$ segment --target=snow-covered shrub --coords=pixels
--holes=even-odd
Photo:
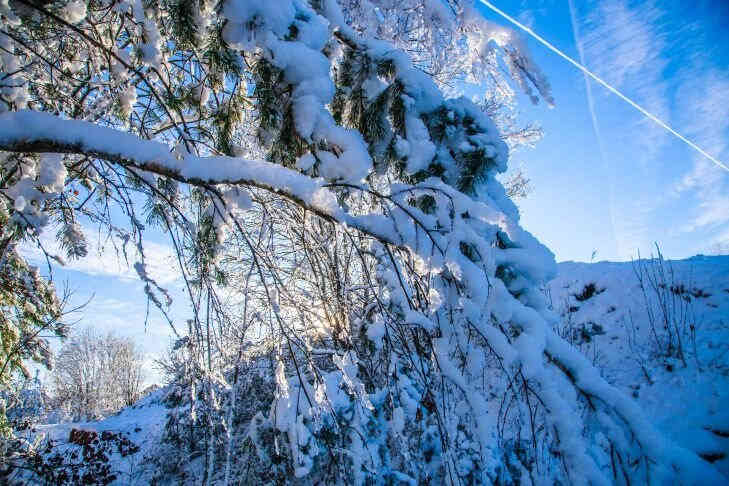
[[[51,356],[47,336],[63,337],[67,335],[68,330],[61,320],[63,306],[55,291],[54,285],[43,279],[36,268],[28,264],[17,252],[16,244],[9,239],[6,222],[0,210],[0,238],[5,237],[5,246],[0,245],[0,325],[0,392],[6,394],[6,409],[10,402],[23,399],[15,394],[17,387],[12,385],[14,381],[27,382],[31,377],[26,365],[30,361],[47,367],[51,366]],[[0,414],[0,436],[8,436],[11,432],[3,410]]]
[[[26,385],[33,383],[27,364],[31,362],[49,368],[52,362],[48,337],[65,337],[69,330],[62,320],[65,296],[58,296],[53,284],[42,277],[37,268],[31,265],[19,254],[17,246],[22,231],[10,223],[11,217],[4,202],[0,202],[0,475],[4,474],[34,451],[36,444],[16,436],[16,432],[28,430],[43,414],[43,393],[38,387]],[[0,181],[10,180],[4,166],[0,161]],[[3,160],[13,160],[12,155]]]
[[[67,441],[45,440],[24,463],[21,468],[10,470],[7,479],[9,485],[36,484],[52,484],[60,486],[69,486],[81,484],[102,485],[114,484],[121,476],[120,471],[114,469],[114,459],[126,457],[137,453],[140,449],[124,434],[105,431],[98,433],[92,430],[71,429],[69,436]]]
[[[599,367],[601,352],[595,337],[605,334],[603,324],[592,319],[577,319],[576,315],[584,304],[595,296],[603,293],[606,289],[598,286],[593,282],[588,282],[575,291],[571,292],[565,292],[561,299],[555,304],[550,287],[546,285],[542,290],[549,303],[548,307],[559,315],[559,319],[554,328],[555,332],[563,339],[590,359],[592,364]]]
[[[7,390],[3,390],[0,394],[5,403],[7,420],[11,423],[14,430],[25,430],[38,423],[44,421],[48,412],[50,403],[50,397],[46,388],[41,382],[36,371],[36,377],[32,379],[17,379]]]
[[[6,481],[27,465],[27,461],[34,460],[42,446],[42,438],[33,438],[35,427],[46,420],[48,411],[49,397],[43,385],[40,381],[36,372],[35,379],[16,377],[0,391],[0,410],[4,423],[4,430],[5,434],[0,440],[0,480]]]

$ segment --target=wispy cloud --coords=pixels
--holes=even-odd
[[[681,12],[676,5],[657,2],[629,2],[625,0],[602,0],[588,4],[580,21],[585,62],[603,78],[623,91],[719,160],[729,160],[729,70],[721,70],[707,52],[706,40],[696,23],[677,21]],[[635,170],[633,177],[639,179],[644,190],[623,202],[624,208],[614,227],[621,254],[625,254],[628,246],[641,247],[659,237],[661,230],[668,231],[665,222],[667,208],[678,203],[685,208],[685,221],[679,221],[671,231],[684,234],[700,230],[707,241],[716,240],[717,235],[729,232],[729,175],[704,157],[685,152],[670,133],[638,114],[625,119],[625,127],[618,127],[630,149],[620,148],[617,153],[630,153]],[[602,90],[596,90],[603,108],[608,106]],[[698,242],[695,250],[699,251],[706,242]],[[675,153],[686,153],[685,160]]]
[[[87,322],[103,332],[109,331],[128,336],[134,337],[147,352],[159,352],[165,347],[173,333],[168,323],[156,313],[147,314],[147,304],[145,298],[129,299],[124,296],[116,297],[108,295],[100,295],[91,300],[83,311],[83,323]],[[103,320],[97,320],[97,316],[103,316]]]
[[[704,253],[712,254],[717,255],[729,255],[729,226],[724,232],[719,234],[715,236],[703,250]]]
[[[601,76],[619,87],[625,87],[626,81],[634,81],[636,77],[642,78],[661,69],[665,63],[660,54],[663,47],[662,40],[653,25],[661,16],[661,12],[649,3],[632,10],[623,0],[609,0],[601,3],[584,19],[586,29],[583,39],[583,46],[588,53],[595,70],[601,73]],[[643,82],[641,87],[631,83],[630,88],[635,89],[643,87],[649,83]]]
[[[665,37],[660,27],[665,13],[652,1],[633,6],[624,0],[603,0],[580,5],[569,3],[573,31],[582,63],[611,85],[664,121],[670,123],[669,85],[666,81],[664,73],[669,64]],[[626,196],[624,187],[620,191],[620,197],[616,196],[616,184],[624,183],[623,176],[615,171],[624,170],[616,161],[615,147],[618,140],[620,148],[632,146],[629,172],[636,174],[654,170],[650,163],[670,141],[671,135],[652,121],[633,110],[600,86],[593,84],[594,90],[587,89],[587,101],[600,154],[606,166],[605,171],[610,174],[605,183],[610,185],[608,204],[617,253],[624,258],[635,256],[636,249],[648,246],[656,238],[647,224],[656,208],[658,202],[643,191]],[[624,110],[625,121],[617,127],[608,121],[600,122],[605,108]],[[607,128],[608,137],[604,140],[600,128],[601,123]],[[650,176],[641,178],[649,180]]]
[[[91,276],[102,276],[116,278],[124,280],[138,280],[139,277],[133,267],[134,263],[140,260],[139,254],[131,243],[127,245],[127,251],[128,261],[126,261],[120,246],[115,247],[111,240],[101,240],[93,236],[97,233],[85,227],[83,232],[89,239],[89,251],[86,257],[75,259],[66,259],[63,269],[84,273]],[[167,285],[179,279],[180,275],[177,264],[171,247],[158,243],[147,241],[144,245],[145,261],[147,268],[147,273],[161,285]],[[44,249],[50,254],[64,256],[64,251],[54,236],[56,231],[46,228],[40,239]],[[21,247],[21,252],[28,258],[37,265],[45,265],[45,257],[41,249],[29,244]]]
[[[661,27],[665,13],[655,2],[644,2],[638,5],[629,5],[625,0],[606,0],[598,3],[584,19],[582,43],[587,65],[604,79],[638,101],[650,112],[670,124],[669,85],[665,79],[664,73],[669,63],[666,39]],[[665,130],[642,116],[633,117],[640,129],[641,136],[635,140],[645,155],[644,161],[657,155],[671,137]],[[603,89],[597,92],[608,94]]]
[[[688,136],[704,147],[710,153],[722,161],[729,161],[729,69],[716,65],[711,55],[697,48],[679,76],[680,84],[676,92],[676,111],[680,114],[679,122],[686,126]],[[690,212],[690,218],[679,230],[684,233],[694,233],[707,235],[697,241],[697,251],[726,252],[729,248],[729,173],[718,169],[704,158],[694,156],[692,166],[674,186],[674,197],[685,199],[690,198],[695,202]]]
[[[705,71],[702,76],[687,76],[676,94],[693,138],[705,146],[708,151],[725,160],[729,157],[729,73],[712,70]],[[675,188],[679,194],[690,193],[699,201],[698,210],[694,212],[693,218],[685,227],[685,231],[692,231],[698,228],[713,227],[729,232],[729,176],[723,171],[719,170],[704,158],[695,158],[693,167],[677,184]]]

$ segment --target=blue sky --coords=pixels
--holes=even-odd
[[[594,251],[596,260],[627,260],[638,253],[648,254],[656,241],[669,258],[684,258],[724,244],[729,251],[729,175],[598,85],[591,85],[597,131],[591,119],[584,76],[576,69],[534,41],[527,40],[533,56],[551,81],[556,107],[532,106],[526,98],[519,100],[522,119],[541,122],[546,135],[535,149],[518,152],[511,163],[524,165],[535,189],[521,204],[523,226],[551,248],[559,260],[589,261]],[[729,28],[729,1],[681,1],[573,0],[575,21],[587,66],[725,163],[729,162]],[[92,250],[87,258],[55,272],[56,282],[66,281],[74,291],[73,303],[93,299],[76,318],[78,327],[90,326],[134,338],[148,357],[148,381],[160,380],[150,363],[166,348],[172,335],[169,324],[152,308],[148,316],[143,288],[134,271],[118,261],[108,246],[100,252]],[[568,0],[500,0],[496,5],[525,23],[575,59],[579,58]],[[170,290],[174,301],[170,313],[179,328],[190,315],[170,251],[161,236],[153,234],[146,250],[151,275]],[[502,20],[484,9],[486,17],[503,24]],[[48,245],[53,232],[47,231]]]
[[[88,257],[82,259],[68,261],[65,267],[54,266],[53,279],[59,294],[68,289],[71,293],[69,309],[83,304],[83,309],[64,317],[75,331],[89,326],[102,334],[111,332],[117,335],[131,337],[145,355],[145,370],[147,383],[161,383],[161,378],[154,362],[167,348],[173,337],[173,332],[168,322],[151,303],[148,307],[143,284],[132,267],[128,265],[119,257],[110,243],[91,231]],[[150,230],[144,247],[148,271],[162,287],[168,290],[173,301],[168,312],[176,328],[182,332],[191,311],[185,297],[183,282],[177,270],[177,264],[169,247],[165,244],[163,236]],[[54,240],[54,231],[47,229],[41,237],[45,249],[50,253],[64,255],[63,251]],[[48,274],[48,268],[39,250],[24,248],[24,252],[37,264],[44,275]],[[132,248],[128,248],[131,264],[136,260]],[[50,342],[55,350],[60,344],[56,338]],[[46,371],[41,369],[41,376],[46,377]]]
[[[594,250],[597,260],[627,260],[638,253],[650,253],[653,242],[658,242],[667,257],[682,258],[729,244],[729,175],[596,83],[591,81],[597,130],[591,121],[584,75],[549,50],[529,40],[532,55],[551,81],[557,106],[550,110],[543,105],[532,107],[525,98],[520,104],[523,119],[540,121],[546,135],[534,150],[520,151],[511,162],[525,165],[535,191],[521,204],[523,226],[554,250],[558,260],[589,261]],[[587,67],[725,163],[729,163],[729,28],[729,1],[684,1],[573,0],[575,20]],[[580,59],[567,0],[501,1],[496,5],[528,25],[574,59]],[[485,16],[496,21],[504,21],[484,8]]]

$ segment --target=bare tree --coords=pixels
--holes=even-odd
[[[57,406],[72,411],[74,419],[87,419],[98,418],[134,403],[139,397],[144,378],[142,366],[143,356],[131,339],[117,336],[111,333],[102,336],[89,328],[71,337],[58,354],[53,379]]]

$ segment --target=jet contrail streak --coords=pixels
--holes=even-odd
[[[609,191],[609,203],[608,208],[616,245],[620,251],[620,245],[618,241],[616,228],[614,202],[614,194],[613,167],[607,163],[607,158],[605,154],[604,144],[595,109],[591,83],[587,75],[583,71],[583,75],[586,88],[586,96],[594,134],[597,140],[600,156],[603,164],[610,173],[610,180],[608,185]],[[572,29],[581,64],[586,66],[585,57],[575,11],[573,0],[568,0]]]
[[[729,172],[729,167],[717,159],[690,140],[685,137],[667,124],[612,86],[588,69],[582,64],[576,61],[529,28],[504,12],[487,0],[478,0],[485,6],[519,28],[531,36],[553,52],[564,59],[601,85],[639,111],[644,115],[668,131],[719,167]]]

